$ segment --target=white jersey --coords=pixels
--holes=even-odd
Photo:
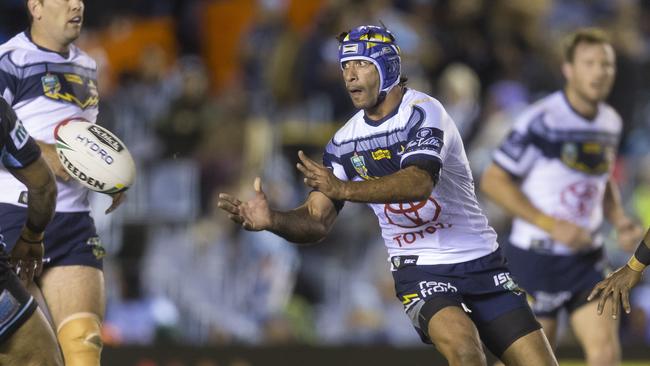
[[[603,198],[614,161],[622,127],[621,119],[614,109],[603,103],[599,104],[597,116],[592,120],[588,120],[572,109],[563,92],[555,92],[531,106],[517,119],[512,130],[504,142],[494,154],[494,162],[515,177],[521,179],[520,188],[533,205],[549,216],[570,221],[592,232],[594,237],[592,248],[602,246],[602,238],[596,233],[603,221]],[[553,241],[545,231],[519,218],[514,218],[510,239],[512,244],[524,249],[534,249],[560,255],[568,255],[574,253],[566,244]]]
[[[43,49],[32,42],[27,33],[20,33],[0,46],[0,95],[10,104],[29,133],[34,139],[49,143],[54,143],[54,127],[61,121],[72,118],[83,118],[94,123],[98,112],[98,96],[96,84],[96,64],[90,57],[74,45],[70,46],[69,53],[65,55]],[[72,178],[67,183],[57,179],[58,194],[56,212],[76,212],[89,211],[88,190]],[[0,202],[25,206],[27,188],[5,170],[0,169]]]
[[[439,102],[426,94],[410,89],[404,93],[400,106],[380,121],[370,121],[361,110],[339,130],[328,144],[324,156],[324,164],[330,168],[339,179],[357,181],[368,180],[394,173],[416,161],[435,160],[442,164],[439,181],[426,201],[419,202],[388,204],[368,204],[377,216],[389,256],[419,255],[418,264],[438,264],[466,262],[489,254],[497,249],[496,234],[481,211],[474,190],[474,184],[460,135],[453,121]]]

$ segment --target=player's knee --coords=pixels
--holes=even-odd
[[[467,341],[463,341],[459,342],[454,342],[440,344],[436,343],[436,345],[440,351],[445,357],[451,366],[458,365],[462,365],[481,366],[486,365],[486,358],[481,346],[477,342]]]
[[[585,350],[586,357],[589,365],[616,365],[620,363],[621,355],[620,347],[617,341],[613,341],[609,342],[602,342],[598,344],[586,345]]]
[[[63,352],[66,366],[100,366],[100,356],[102,348],[102,344],[100,331],[101,327],[99,317],[92,313],[78,313],[70,316],[61,322],[57,332],[57,336]]]

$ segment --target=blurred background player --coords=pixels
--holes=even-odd
[[[624,310],[629,314],[631,312],[630,297],[630,290],[638,284],[641,280],[643,272],[650,263],[650,232],[648,229],[644,238],[639,245],[636,251],[631,257],[626,265],[620,268],[610,275],[604,280],[598,283],[594,288],[588,299],[590,301],[598,296],[599,300],[597,310],[598,314],[602,315],[604,307],[608,299],[612,300],[611,313],[613,318],[617,319],[619,311],[619,303],[623,305]]]
[[[562,71],[566,81],[564,90],[552,94],[531,106],[520,115],[511,132],[494,155],[493,163],[486,169],[481,182],[481,189],[490,198],[515,216],[506,253],[509,265],[517,281],[532,297],[533,310],[553,345],[556,340],[558,312],[563,308],[569,312],[571,326],[585,352],[588,365],[617,365],[620,361],[620,346],[618,338],[618,324],[615,320],[596,316],[596,303],[587,303],[587,296],[595,284],[602,279],[607,268],[603,256],[603,237],[599,233],[604,217],[615,227],[621,247],[630,249],[642,234],[641,229],[623,210],[618,189],[611,175],[622,128],[621,117],[605,101],[613,84],[616,70],[614,50],[602,30],[586,28],[578,30],[569,37],[565,45]]]
[[[313,189],[302,206],[286,212],[271,210],[258,178],[254,182],[255,197],[246,203],[225,193],[220,195],[219,207],[228,212],[231,220],[252,231],[268,230],[296,243],[320,242],[328,233],[345,201],[366,203],[375,211],[387,247],[398,298],[403,302],[405,311],[425,343],[433,343],[452,365],[486,365],[481,341],[508,365],[548,365],[557,364],[548,343],[522,295],[510,278],[496,240],[496,235],[481,212],[474,194],[473,183],[460,135],[451,118],[438,101],[423,93],[407,88],[401,74],[400,52],[393,35],[383,27],[361,26],[339,36],[339,59],[346,88],[355,107],[359,110],[335,135],[326,147],[322,166],[299,151],[300,162],[297,166],[304,176],[304,183]]]
[[[104,251],[89,213],[88,190],[66,174],[57,157],[54,146],[54,128],[58,122],[71,118],[83,118],[94,123],[98,112],[97,74],[95,61],[71,43],[79,36],[83,22],[84,2],[79,0],[27,0],[27,5],[31,20],[29,29],[0,46],[0,94],[8,101],[41,148],[43,157],[56,175],[58,190],[56,214],[46,230],[45,245],[45,263],[43,275],[35,281],[41,291],[50,314],[67,365],[98,365],[102,346],[100,331],[105,304],[102,262]],[[23,185],[6,171],[0,171],[0,183],[3,188],[0,194],[0,232],[8,242],[14,242],[19,236],[21,226],[27,212],[28,193]],[[116,194],[108,211],[112,211],[123,199],[123,194]]]
[[[45,316],[34,299],[25,288],[42,269],[44,229],[54,215],[57,191],[54,178],[46,162],[41,158],[38,146],[28,133],[9,105],[0,96],[0,144],[2,164],[14,177],[24,183],[29,194],[25,218],[22,222],[18,237],[11,240],[14,244],[10,257],[6,251],[7,238],[0,236],[0,365],[63,365],[60,352],[53,332]]]

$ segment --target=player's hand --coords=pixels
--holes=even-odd
[[[616,228],[618,243],[619,247],[623,250],[629,252],[633,252],[636,248],[640,240],[643,238],[644,232],[643,228],[634,220],[626,216],[615,224]]]
[[[588,302],[598,296],[600,297],[597,309],[598,314],[602,315],[604,307],[608,299],[612,298],[612,318],[617,319],[620,305],[621,302],[626,313],[630,313],[631,309],[629,297],[630,289],[638,284],[642,277],[642,272],[636,271],[625,265],[597,284],[588,297]]]
[[[587,230],[569,221],[559,219],[555,219],[552,229],[550,233],[552,238],[556,241],[563,243],[572,248],[579,250],[588,247],[592,244],[592,240],[591,233]]]
[[[331,170],[309,158],[305,155],[303,151],[299,151],[298,154],[301,163],[297,163],[297,167],[305,177],[303,182],[308,186],[319,191],[327,196],[331,199],[337,200],[341,200],[345,199],[344,194],[344,189],[345,183],[336,177]]]
[[[262,189],[261,180],[258,176],[254,182],[255,197],[248,201],[244,202],[230,195],[223,193],[219,194],[217,206],[228,213],[228,217],[234,222],[241,225],[245,229],[251,231],[259,231],[269,229],[272,223],[272,213],[265,194]]]
[[[112,199],[112,203],[109,208],[106,209],[105,214],[108,214],[112,212],[120,205],[126,200],[126,192],[122,191],[122,192],[111,194]]]
[[[57,155],[56,149],[54,144],[49,144],[39,141],[38,140],[38,144],[41,149],[43,159],[45,160],[55,176],[65,182],[69,181],[71,177],[67,172],[61,163]]]
[[[38,238],[24,238],[25,233],[21,235],[10,253],[10,263],[20,280],[26,287],[33,281],[34,277],[40,276],[42,269],[42,262],[44,253],[44,249],[42,235]]]

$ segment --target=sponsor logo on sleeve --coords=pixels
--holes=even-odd
[[[21,149],[25,145],[29,138],[29,135],[27,131],[24,127],[21,121],[17,119],[15,125],[13,129],[10,133],[12,140],[17,149]]]
[[[415,138],[408,142],[406,147],[406,151],[409,152],[421,150],[430,150],[435,152],[439,154],[441,151],[444,144],[443,139],[443,132],[436,128],[427,127],[423,127],[418,130],[416,134]]]

